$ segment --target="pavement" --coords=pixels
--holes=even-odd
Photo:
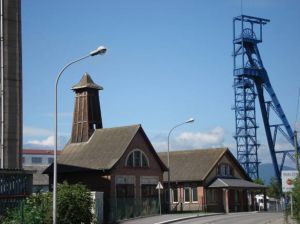
[[[195,213],[185,213],[167,214],[159,215],[144,217],[135,218],[121,221],[119,221],[119,223],[126,224],[166,224],[180,221],[188,219],[192,219],[194,218],[212,216],[217,215],[221,215],[224,213],[208,213],[199,212]]]

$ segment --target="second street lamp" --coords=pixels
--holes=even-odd
[[[56,205],[57,185],[57,135],[58,131],[57,120],[57,111],[58,113],[57,106],[57,92],[58,82],[61,76],[66,69],[71,65],[82,60],[92,56],[101,55],[105,54],[107,50],[105,47],[101,46],[96,49],[92,51],[87,55],[84,56],[69,63],[63,67],[63,68],[58,75],[56,79],[55,86],[55,138],[54,136],[55,141],[54,145],[55,145],[54,153],[53,172],[53,224],[56,224],[56,211],[57,213]]]
[[[168,175],[168,184],[169,200],[169,210],[171,213],[171,195],[170,178],[170,136],[172,131],[176,128],[187,123],[191,123],[195,121],[193,120],[195,119],[191,118],[186,121],[182,123],[178,124],[172,128],[169,132],[168,137],[168,148],[167,159]]]

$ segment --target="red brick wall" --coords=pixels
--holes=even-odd
[[[133,175],[135,178],[135,190],[136,196],[138,199],[141,195],[140,188],[140,177],[143,176],[153,176],[158,177],[159,181],[162,183],[163,172],[159,164],[153,154],[151,150],[151,146],[146,142],[145,138],[141,132],[138,132],[128,147],[123,156],[119,161],[116,167],[112,170],[111,175],[111,197],[115,197],[115,179],[117,175]],[[136,150],[134,149],[142,150],[140,151],[144,152],[148,159],[150,168],[128,168],[125,166],[126,160],[127,155],[133,150]]]

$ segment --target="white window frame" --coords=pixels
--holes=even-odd
[[[198,187],[196,186],[192,186],[191,189],[191,202],[196,203],[200,200],[198,200],[199,198],[198,193]],[[195,201],[194,202],[194,198],[193,189],[196,188],[197,200]]]
[[[127,163],[128,161],[129,156],[132,154],[133,154],[133,167],[131,168],[150,168],[149,160],[147,156],[142,150],[138,149],[133,149],[135,150],[130,151],[126,157],[125,162],[125,167],[128,167]],[[135,152],[140,152],[141,155],[140,160],[140,165],[137,167],[135,164]],[[142,167],[143,163],[142,165],[143,156],[143,154],[146,160],[147,164],[147,166],[146,167]]]
[[[190,203],[191,201],[191,195],[190,191],[191,193],[191,188],[189,187],[184,187],[183,190],[183,194],[184,200],[183,198],[185,204],[186,203]],[[189,191],[189,201],[186,201],[186,200],[185,196],[186,198],[185,190],[188,189]]]

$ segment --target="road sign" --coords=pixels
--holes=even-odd
[[[292,191],[292,190],[294,186],[294,181],[296,178],[298,174],[298,171],[294,170],[284,170],[286,171],[282,171],[281,178],[282,176],[282,191],[284,192],[288,192]]]
[[[159,181],[156,187],[156,189],[161,190],[163,189],[163,187],[161,183]]]

